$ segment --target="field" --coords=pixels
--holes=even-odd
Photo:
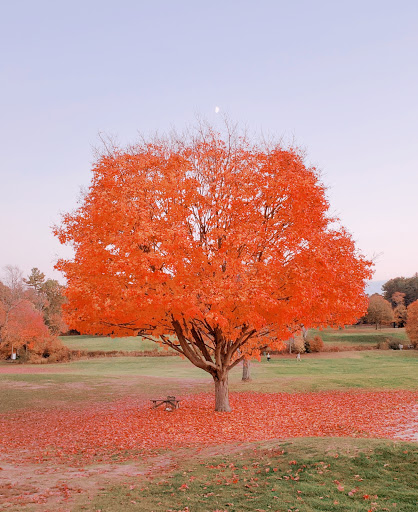
[[[311,330],[309,334],[312,336],[317,335],[321,336],[325,344],[329,344],[336,345],[340,344],[346,346],[361,345],[375,345],[388,339],[399,340],[399,343],[408,344],[408,340],[404,329],[383,327],[376,330],[374,326],[359,325],[361,326],[351,326],[342,330],[338,330],[329,328],[321,330]]]
[[[305,354],[298,363],[292,354],[251,363],[252,380],[246,384],[241,381],[241,368],[236,368],[230,375],[231,413],[213,413],[213,386],[210,376],[178,357],[109,357],[79,360],[71,363],[39,365],[0,364],[0,443],[2,447],[0,478],[0,509],[16,511],[188,511],[192,512],[237,511],[416,511],[418,351],[372,351]],[[85,350],[104,350],[115,342],[109,338],[68,339],[68,346]],[[157,398],[171,393],[182,399],[180,409],[173,412],[150,408],[149,398]],[[120,339],[121,350],[137,350],[138,340]],[[347,333],[338,338],[335,331],[328,335],[345,345]],[[356,336],[376,336],[372,329]]]
[[[75,350],[98,351],[104,351],[108,352],[113,351],[123,351],[127,352],[156,350],[162,350],[159,344],[153,342],[153,341],[138,337],[115,338],[95,336],[62,336],[61,339],[68,348]]]
[[[311,330],[308,334],[312,337],[319,334],[326,345],[343,345],[347,347],[354,346],[375,346],[380,342],[389,339],[399,339],[400,343],[407,344],[407,337],[404,329],[382,328],[377,330],[372,326],[361,326],[349,327],[343,330],[330,329],[316,330]],[[97,351],[103,351],[107,352],[114,351],[135,352],[133,351],[163,350],[159,344],[147,339],[140,337],[135,337],[115,338],[95,336],[62,336],[61,339],[65,345],[74,350]]]

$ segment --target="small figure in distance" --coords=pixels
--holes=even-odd
[[[298,363],[299,361],[300,363],[301,359],[300,352],[299,351],[296,357]]]
[[[271,357],[269,353],[267,353],[267,362],[269,362],[271,358]]]

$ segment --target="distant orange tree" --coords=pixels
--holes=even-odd
[[[370,296],[369,301],[366,318],[366,322],[370,324],[375,324],[376,329],[383,324],[387,325],[394,321],[394,314],[390,303],[386,300],[380,295],[376,293]]]
[[[407,320],[405,329],[409,339],[414,348],[418,348],[418,300],[408,306],[407,311]]]
[[[371,277],[371,264],[356,249],[350,234],[328,215],[329,205],[317,170],[306,166],[301,152],[294,148],[284,149],[279,145],[253,142],[229,129],[224,136],[209,127],[201,126],[192,135],[143,142],[126,150],[113,148],[98,159],[93,168],[92,183],[78,210],[64,216],[61,225],[54,230],[62,243],[72,245],[75,251],[74,259],[58,261],[57,268],[66,275],[68,304],[64,306],[69,327],[81,332],[117,336],[153,335],[162,344],[176,351],[213,377],[215,386],[215,410],[229,411],[228,372],[245,358],[258,357],[262,348],[278,349],[300,326],[341,325],[353,323],[368,307],[364,291],[365,281]]]

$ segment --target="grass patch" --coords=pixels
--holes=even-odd
[[[380,342],[384,342],[385,340],[394,338],[403,344],[407,345],[409,342],[404,328],[386,328],[376,329],[372,326],[351,326],[344,329],[335,329],[327,328],[322,330],[316,329],[309,330],[309,335],[312,339],[316,335],[320,336],[326,344],[338,345],[340,343],[343,345],[351,346],[358,345],[376,345]]]
[[[349,352],[338,354],[303,354],[299,364],[294,357],[273,357],[270,362],[251,363],[252,382],[247,384],[240,381],[240,373],[236,371],[231,380],[232,386],[236,390],[249,389],[256,391],[287,392],[317,391],[335,389],[341,390],[354,388],[363,389],[416,389],[418,385],[418,351],[369,351],[365,352]]]
[[[328,511],[334,512],[353,511],[392,511],[415,512],[417,491],[416,476],[416,445],[372,440],[330,439],[296,439],[291,441],[263,443],[241,451],[235,447],[229,455],[211,457],[192,463],[186,458],[175,473],[154,473],[149,479],[105,487],[89,506],[81,506],[73,510],[131,511],[146,510],[158,512],[172,511],[209,512],[217,511],[238,512],[272,510],[278,512],[297,511],[301,512]]]
[[[138,351],[163,350],[163,348],[157,343],[141,337],[125,337],[115,338],[96,336],[88,336],[82,335],[80,336],[61,336],[60,339],[64,345],[73,350],[100,351]]]
[[[139,358],[119,357],[81,360],[69,363],[51,364],[43,367],[26,365],[12,365],[0,362],[0,412],[28,407],[52,407],[55,403],[117,400],[127,395],[146,398],[153,398],[170,394],[181,395],[212,391],[213,381],[209,374],[193,366],[189,361],[173,357],[161,358],[143,357]],[[251,362],[251,382],[245,383],[241,381],[242,370],[239,365],[232,371],[230,377],[230,391],[289,392],[300,392],[356,389],[405,389],[412,390],[418,388],[418,351],[368,351],[336,354],[316,354],[302,355],[302,360],[299,364],[294,357],[282,356],[273,357],[271,361]],[[1,373],[1,367],[15,369],[16,373]],[[34,373],[39,369],[45,373]],[[24,368],[25,373],[17,373]]]

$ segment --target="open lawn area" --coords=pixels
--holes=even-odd
[[[318,335],[322,338],[325,344],[329,344],[336,345],[340,344],[345,346],[362,345],[376,345],[387,340],[399,340],[399,343],[407,345],[408,343],[408,339],[404,328],[400,328],[384,327],[377,329],[373,326],[367,325],[360,325],[356,326],[350,326],[343,329],[336,329],[328,328],[321,330],[317,329],[313,329],[308,332],[311,337]]]
[[[129,337],[115,338],[99,336],[91,336],[83,335],[81,336],[61,336],[60,339],[67,347],[73,350],[98,351],[104,351],[108,352],[113,351],[121,351],[132,352],[139,351],[164,350],[159,344],[147,339],[140,337]]]
[[[179,357],[124,357],[87,359],[63,364],[28,365],[0,363],[0,441],[2,454],[0,464],[0,509],[18,511],[186,511],[195,512],[271,510],[276,511],[415,511],[417,440],[418,352],[410,350],[327,353],[303,355],[301,362],[288,355],[251,363],[252,381],[241,382],[241,367],[235,368],[230,375],[231,413],[215,413],[212,378]],[[173,412],[150,408],[150,399],[163,397],[170,393],[181,399],[180,408]]]
[[[374,326],[362,325],[357,326],[350,326],[344,329],[333,329],[329,328],[321,330],[312,328],[309,332],[309,337],[320,335],[326,345],[341,346],[349,347],[352,346],[377,346],[378,342],[383,342],[387,340],[397,340],[407,346],[408,340],[404,329],[384,327],[376,330]],[[159,344],[147,339],[140,337],[129,337],[115,338],[99,336],[84,336],[61,336],[60,339],[67,347],[73,350],[96,351],[103,351],[107,352],[116,351],[133,352],[137,351],[164,350]]]

